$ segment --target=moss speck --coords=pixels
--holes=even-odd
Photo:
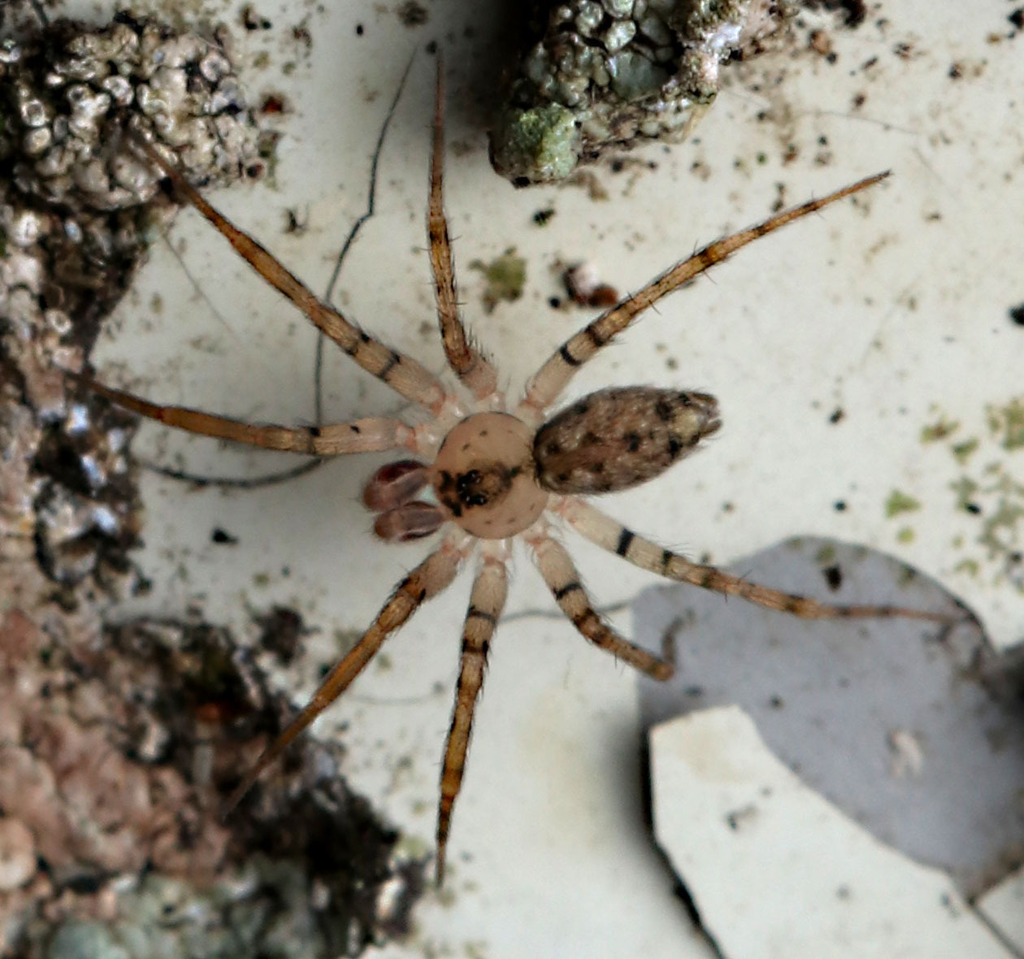
[[[885,514],[887,518],[892,518],[902,513],[915,511],[921,508],[920,502],[916,498],[898,490],[893,490],[886,501],[885,508]]]
[[[954,571],[958,573],[963,573],[972,577],[977,577],[980,571],[980,565],[976,560],[970,559],[965,559],[956,564]]]
[[[1016,397],[1002,407],[991,405],[987,407],[987,416],[989,428],[1000,444],[1008,451],[1024,448],[1024,398]]]
[[[470,268],[483,273],[487,284],[482,295],[483,304],[486,312],[491,313],[500,301],[515,301],[521,297],[526,277],[526,261],[516,253],[516,249],[512,247],[489,263],[477,259],[470,262]]]
[[[937,441],[946,437],[953,433],[959,426],[959,422],[948,420],[944,417],[940,417],[935,423],[923,427],[921,431],[921,441],[924,443],[929,443]]]
[[[977,437],[963,442],[951,445],[951,451],[953,455],[960,464],[966,464],[978,447],[979,443]]]

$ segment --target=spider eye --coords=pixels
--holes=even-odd
[[[477,469],[472,469],[458,476],[456,482],[456,488],[459,498],[465,505],[473,507],[485,506],[489,500],[489,496],[483,486],[484,475]]]

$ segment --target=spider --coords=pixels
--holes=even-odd
[[[414,359],[393,350],[324,303],[257,242],[223,217],[151,145],[140,144],[180,197],[194,206],[254,269],[365,370],[420,410],[413,422],[379,416],[320,426],[255,425],[183,407],[161,405],[100,383],[85,374],[68,374],[113,402],[143,416],[196,434],[321,457],[395,450],[403,457],[377,470],[364,487],[364,503],[376,516],[374,532],[386,542],[403,542],[441,533],[439,544],[395,588],[366,632],[331,671],[310,701],[265,751],[228,801],[232,807],[291,742],[352,683],[390,636],[427,600],[449,587],[464,562],[475,553],[477,568],[463,629],[460,671],[444,752],[436,832],[436,880],[442,883],[451,818],[463,779],[475,707],[482,687],[490,643],[505,604],[512,539],[523,538],[558,606],[585,639],[656,680],[668,680],[674,673],[674,648],[669,638],[658,655],[636,645],[609,626],[596,611],[569,554],[552,531],[562,523],[638,567],[676,581],[739,597],[767,608],[809,618],[908,616],[933,621],[944,616],[884,605],[836,606],[751,583],[663,548],[605,515],[583,497],[630,488],[653,478],[690,453],[721,426],[715,398],[702,392],[640,386],[600,389],[550,417],[548,413],[576,372],[646,309],[742,247],[798,219],[878,183],[889,174],[880,173],[780,213],[755,226],[709,244],[613,306],[563,343],[531,378],[520,401],[510,404],[499,389],[496,366],[472,341],[461,318],[443,198],[443,70],[438,63],[429,183],[428,236],[440,331],[447,363],[459,382],[453,390]]]

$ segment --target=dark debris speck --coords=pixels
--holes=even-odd
[[[843,577],[841,568],[837,565],[832,565],[824,568],[822,571],[828,586],[831,590],[838,590],[841,586]]]
[[[274,654],[283,666],[290,664],[299,649],[301,638],[309,633],[300,613],[287,607],[275,606],[266,615],[257,617],[256,621],[261,629],[260,646]]]

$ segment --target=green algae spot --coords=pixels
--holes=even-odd
[[[1024,448],[1024,398],[1016,397],[1001,408],[990,404],[986,409],[989,428],[1000,444],[1005,450],[1010,451]]]
[[[951,445],[951,451],[955,459],[962,465],[966,464],[979,445],[979,441],[976,437],[962,442]]]
[[[920,502],[915,498],[898,490],[893,490],[890,494],[885,505],[885,514],[887,518],[892,518],[902,513],[915,511],[921,508]]]
[[[487,284],[482,296],[483,305],[487,313],[491,313],[499,302],[504,301],[513,302],[521,297],[526,278],[526,261],[516,253],[515,247],[511,247],[488,264],[478,259],[470,262],[470,269],[477,270],[483,274]]]
[[[943,415],[938,421],[922,428],[920,437],[922,443],[931,443],[943,439],[953,433],[960,425],[958,421],[947,420]]]
[[[977,560],[969,559],[965,559],[956,564],[954,571],[958,573],[963,573],[972,577],[977,577],[980,571],[980,565]]]
[[[956,498],[958,510],[971,512],[970,505],[979,489],[979,484],[969,477],[964,476],[950,484],[950,487],[954,493]]]
[[[987,549],[989,559],[1006,558],[1020,551],[1020,538],[1018,528],[1024,518],[1024,498],[1020,498],[1024,488],[1018,486],[1011,493],[1016,493],[1017,498],[1002,496],[997,503],[995,509],[986,514],[981,535],[978,538],[978,542]]]

